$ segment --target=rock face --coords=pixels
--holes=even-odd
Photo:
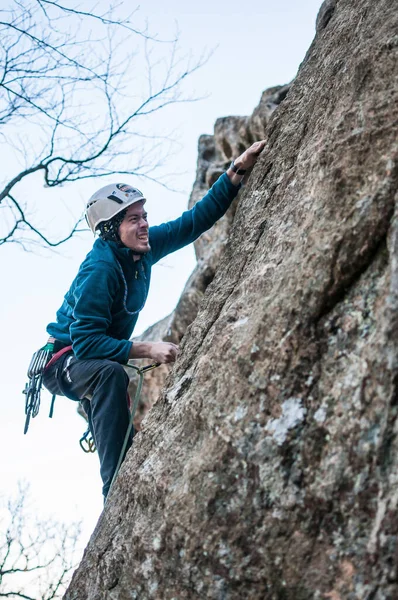
[[[243,192],[214,278],[207,289],[196,317],[182,340],[182,351],[163,392],[144,421],[65,598],[69,600],[144,599],[395,600],[398,596],[397,550],[398,452],[397,427],[398,393],[398,161],[397,4],[389,0],[339,0],[326,2],[318,19],[317,34],[288,93],[266,127],[268,143]]]
[[[266,126],[272,114],[286,95],[290,86],[285,85],[265,90],[258,106],[251,117],[229,117],[218,119],[215,125],[215,135],[201,135],[198,146],[198,158],[196,178],[189,201],[189,209],[202,198],[217,179],[228,167],[231,161],[253,142],[264,138]],[[187,282],[180,299],[173,313],[134,339],[141,341],[169,341],[179,345],[188,327],[196,317],[200,303],[207,288],[213,278],[227,240],[239,198],[237,198],[225,216],[195,242],[197,265]],[[164,365],[146,374],[139,406],[134,423],[135,429],[140,430],[142,420],[159,396],[170,369],[168,365]],[[130,396],[134,397],[137,381],[131,369],[128,374],[132,377],[129,390]],[[146,360],[134,360],[132,364],[143,366],[149,362]]]

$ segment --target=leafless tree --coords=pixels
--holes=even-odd
[[[184,80],[205,62],[209,56],[203,56],[193,62],[190,56],[181,56],[178,44],[178,34],[172,39],[161,39],[149,32],[148,25],[138,26],[139,18],[137,11],[126,16],[122,14],[124,3],[113,6],[101,14],[84,0],[81,5],[63,4],[57,0],[9,0],[11,7],[0,11],[0,137],[7,154],[0,169],[0,245],[9,242],[25,243],[35,239],[44,245],[56,246],[68,239],[80,228],[81,219],[58,240],[54,240],[30,217],[31,207],[26,199],[29,194],[27,180],[36,184],[38,175],[42,175],[44,187],[53,188],[91,177],[103,177],[114,173],[134,175],[155,179],[169,149],[170,133],[151,130],[151,116],[171,104],[194,99],[182,89]]]
[[[72,571],[76,566],[77,558],[77,547],[80,531],[80,525],[75,523],[68,526],[51,520],[38,519],[31,511],[29,507],[28,487],[20,484],[18,494],[14,499],[5,500],[1,503],[0,522],[0,598],[21,598],[27,600],[50,600],[62,597],[71,577]]]

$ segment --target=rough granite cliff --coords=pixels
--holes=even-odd
[[[214,135],[203,135],[199,138],[197,170],[195,181],[188,205],[189,209],[202,198],[217,179],[228,167],[232,159],[236,157],[255,141],[263,139],[271,115],[287,94],[289,86],[285,85],[265,90],[258,106],[251,117],[231,117],[221,118],[216,121]],[[237,198],[224,217],[210,230],[201,236],[194,244],[197,261],[196,267],[189,278],[173,313],[149,328],[140,336],[133,338],[138,341],[169,341],[179,345],[188,327],[196,317],[201,300],[214,275],[228,237],[239,198]],[[170,370],[169,365],[161,365],[160,367],[146,374],[139,408],[134,424],[137,431],[141,428],[141,421],[158,397]],[[130,394],[134,398],[137,381],[132,370],[128,370],[131,377]],[[142,365],[149,364],[147,360],[134,360],[131,364]]]
[[[192,293],[193,313],[186,319],[174,316],[176,340],[184,333],[187,322],[195,317],[182,339],[180,356],[135,440],[65,598],[69,600],[138,599],[395,600],[398,596],[398,445],[397,434],[398,388],[398,8],[396,0],[326,0],[318,15],[316,36],[287,94],[275,89],[278,107],[270,117],[265,99],[252,117],[217,121],[214,138],[201,138],[203,160],[212,164],[200,166],[191,201],[195,201],[234,155],[265,129],[267,145],[230,215],[218,226],[226,233],[214,260],[204,239],[197,243],[198,266],[192,277],[201,281]]]

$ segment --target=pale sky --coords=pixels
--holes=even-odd
[[[32,421],[27,435],[23,436],[24,414],[24,397],[21,393],[26,381],[26,373],[32,353],[46,342],[46,324],[52,320],[80,264],[94,240],[87,232],[58,248],[57,252],[43,251],[29,254],[13,243],[0,247],[2,278],[0,329],[2,336],[1,365],[1,433],[0,437],[1,471],[0,494],[8,495],[16,490],[17,480],[30,481],[33,498],[43,514],[50,513],[63,522],[83,519],[84,531],[82,546],[87,542],[102,508],[98,455],[84,455],[77,442],[85,429],[85,423],[76,413],[76,404],[62,397],[57,398],[53,420],[48,419],[49,394],[44,390],[40,414]],[[235,0],[203,0],[196,4],[175,0],[164,3],[159,0],[143,0],[139,15],[147,16],[151,29],[163,37],[172,34],[178,21],[181,49],[198,57],[206,47],[215,49],[208,63],[190,78],[186,91],[204,99],[194,103],[177,105],[154,117],[155,126],[161,131],[168,125],[178,133],[179,145],[166,167],[172,172],[185,172],[174,182],[184,193],[173,193],[146,181],[127,180],[142,190],[148,199],[147,206],[150,225],[177,217],[186,207],[195,175],[198,137],[204,133],[212,134],[216,118],[231,115],[249,115],[259,102],[262,91],[268,87],[288,83],[295,75],[315,34],[315,18],[321,4],[320,0],[256,0],[246,3]],[[191,246],[175,254],[153,269],[151,292],[134,333],[138,334],[172,311],[194,266],[194,254]],[[71,184],[55,192],[44,189],[40,177],[31,178],[24,189],[38,209],[38,221],[49,232],[57,231],[81,211],[87,199],[105,180]],[[0,176],[3,184],[23,168],[11,161],[7,147],[0,149],[2,167]],[[132,72],[143,65],[132,65]]]

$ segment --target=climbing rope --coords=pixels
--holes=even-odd
[[[112,479],[107,497],[109,497],[109,494],[116,479],[124,456],[133,426],[133,422],[138,405],[142,389],[143,384],[144,374],[153,369],[161,365],[159,363],[155,363],[140,368],[134,365],[126,365],[130,368],[134,369],[138,373],[139,378],[133,404],[131,410],[129,423],[128,427],[118,461],[115,472]]]

